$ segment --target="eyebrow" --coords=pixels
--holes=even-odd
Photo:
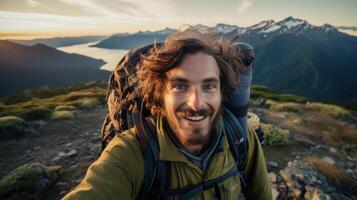
[[[167,81],[171,83],[180,82],[186,83],[189,81],[186,79],[178,77],[175,77],[170,79]]]
[[[182,83],[188,83],[189,81],[187,79],[179,77],[175,77],[173,78],[168,80],[168,82],[173,83],[179,82]],[[220,80],[215,77],[211,77],[213,78],[208,78],[203,80],[204,83],[212,82],[216,83],[220,82],[218,81]]]
[[[219,81],[220,80],[214,77],[210,78],[208,78],[203,81],[203,82],[208,83],[206,82],[211,82],[218,83]]]

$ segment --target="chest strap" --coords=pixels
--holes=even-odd
[[[233,170],[221,176],[214,179],[209,180],[196,185],[190,185],[182,188],[174,189],[169,190],[164,192],[159,195],[158,199],[164,199],[170,196],[178,196],[178,200],[188,200],[201,193],[206,190],[218,185],[218,184],[223,182],[228,179],[234,176],[239,176],[239,172],[235,169],[233,169]]]

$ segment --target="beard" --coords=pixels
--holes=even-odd
[[[190,147],[199,146],[205,147],[210,144],[211,134],[212,129],[219,119],[221,115],[221,108],[215,113],[212,108],[208,107],[198,111],[194,111],[190,109],[179,108],[175,113],[170,113],[165,112],[164,116],[165,116],[167,122],[177,140],[184,146],[192,146]],[[180,125],[179,120],[185,120],[183,116],[196,116],[194,115],[204,116],[210,119],[208,125],[198,126],[190,126]]]

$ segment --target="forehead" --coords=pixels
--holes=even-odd
[[[167,72],[166,76],[167,76],[168,80],[177,79],[177,78],[182,79],[184,79],[190,82],[198,82],[203,81],[207,79],[213,78],[217,80],[219,80],[220,73],[218,65],[215,59],[212,55],[206,54],[202,52],[197,52],[199,53],[185,55],[183,59],[181,64],[173,69]]]

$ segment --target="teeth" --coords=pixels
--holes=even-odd
[[[187,117],[187,119],[194,121],[198,121],[203,119],[205,117],[203,116],[194,116],[190,117]]]

